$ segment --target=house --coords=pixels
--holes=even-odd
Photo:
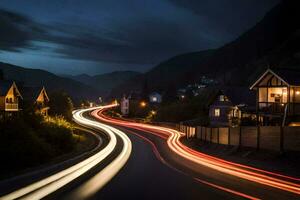
[[[211,126],[223,127],[232,126],[237,126],[241,125],[243,119],[248,119],[253,120],[255,117],[255,93],[244,87],[229,87],[227,88],[218,89],[214,96],[212,103],[209,106],[209,117]]]
[[[0,81],[0,109],[1,113],[9,113],[16,112],[20,111],[20,108],[19,104],[21,98],[22,100],[22,96],[17,87],[16,83],[12,81]]]
[[[120,106],[122,115],[126,115],[125,116],[129,114],[129,101],[130,97],[127,97],[124,95],[120,102]]]
[[[48,116],[48,112],[49,108],[48,104],[50,100],[46,91],[45,87],[23,87],[22,90],[24,100],[24,104],[25,104],[29,107],[33,106],[34,109],[36,113],[39,113],[43,115],[44,116]]]
[[[155,92],[154,92],[150,94],[149,97],[149,102],[152,103],[161,103],[162,99],[162,97],[159,93]]]
[[[300,71],[293,69],[267,69],[252,85],[249,89],[256,91],[256,106],[258,123],[262,125],[280,125],[284,126],[296,121],[299,121],[300,113]]]

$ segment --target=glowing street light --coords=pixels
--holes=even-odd
[[[158,113],[156,111],[152,110],[151,113],[152,115],[156,115]]]
[[[142,107],[146,107],[147,103],[146,105],[146,102],[142,101],[141,103],[140,101],[140,106]]]

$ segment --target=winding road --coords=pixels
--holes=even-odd
[[[38,199],[42,198],[49,199],[175,199],[300,199],[300,179],[255,168],[224,160],[195,151],[181,143],[180,139],[184,134],[173,129],[157,126],[132,122],[111,118],[102,113],[108,109],[117,105],[106,106],[73,111],[74,121],[85,128],[99,140],[99,145],[93,149],[90,155],[71,165],[66,165],[63,169],[9,192],[1,197],[1,199]]]

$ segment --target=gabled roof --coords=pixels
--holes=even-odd
[[[270,73],[272,74],[280,80],[284,82],[286,84],[292,86],[300,86],[300,70],[295,69],[279,68],[277,69],[267,69],[259,78],[255,83],[251,85],[250,89],[252,90],[266,75]]]
[[[251,106],[256,104],[256,94],[255,92],[250,90],[246,87],[229,87],[222,90],[222,92],[228,97],[230,101],[236,105],[243,104],[247,104],[245,105]]]
[[[10,81],[6,80],[4,81],[0,81],[0,96],[6,96],[10,88],[13,86],[16,88],[16,91],[21,98],[22,98],[22,96],[17,87],[14,81]]]
[[[46,98],[49,100],[49,98],[44,87],[24,87],[21,89],[23,94],[24,99],[28,101],[35,102],[41,93],[44,91],[45,93]]]
[[[226,95],[230,102],[231,102],[235,105],[245,104],[246,105],[250,106],[254,106],[256,102],[256,93],[253,91],[249,90],[249,88],[245,87],[233,86],[230,86],[226,87],[218,87],[219,92],[216,94],[215,99],[219,97],[221,94]]]

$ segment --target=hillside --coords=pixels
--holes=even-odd
[[[105,95],[109,94],[112,89],[131,79],[136,76],[140,75],[140,73],[132,71],[115,71],[115,72],[103,74],[92,76],[90,76],[86,74],[82,74],[75,76],[70,76],[72,79],[86,84],[92,87],[100,92],[105,96]]]
[[[297,1],[291,0],[284,0],[268,12],[263,19],[252,28],[233,41],[216,50],[180,55],[163,62],[155,67],[144,75],[129,81],[121,87],[115,89],[113,95],[128,92],[133,88],[136,90],[140,88],[146,77],[149,86],[151,90],[159,90],[164,89],[169,85],[174,85],[178,86],[197,81],[201,75],[207,75],[218,80],[221,84],[230,85],[249,85],[257,75],[260,72],[269,66],[274,67],[300,66],[300,21],[295,19],[300,19],[300,13],[298,9]]]
[[[96,99],[99,95],[97,91],[93,89],[88,86],[76,81],[67,78],[63,78],[46,71],[37,69],[30,69],[17,66],[5,63],[0,62],[0,68],[3,72],[5,79],[10,80],[14,80],[20,84],[31,86],[45,86],[48,91],[49,92],[62,90],[67,92],[74,100],[89,99]]]

